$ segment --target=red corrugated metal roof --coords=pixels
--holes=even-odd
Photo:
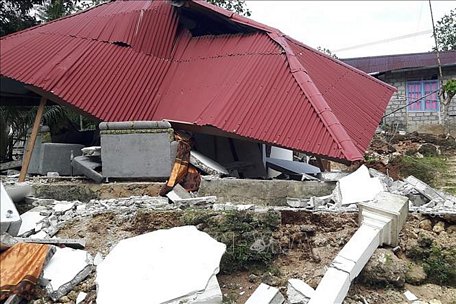
[[[279,31],[200,1],[186,3],[186,9],[198,9],[225,19],[227,23],[237,23],[255,30],[254,32],[237,34],[194,36],[179,22],[179,9],[164,1],[133,1],[108,3],[79,14],[4,37],[1,41],[1,75],[14,79],[52,93],[65,102],[104,121],[147,120],[163,119],[202,126],[209,126],[250,139],[330,158],[353,161],[361,159],[390,98],[395,90],[391,87],[338,61],[326,56],[283,35]]]
[[[354,67],[367,73],[380,73],[389,71],[414,68],[437,67],[438,65],[436,52],[427,52],[425,53],[403,54],[353,58],[342,59],[342,61]],[[443,51],[439,53],[440,59],[442,65],[456,65],[456,51]]]

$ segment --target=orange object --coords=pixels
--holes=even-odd
[[[10,295],[15,294],[27,299],[31,299],[33,297],[36,285],[50,254],[52,254],[51,246],[42,244],[18,243],[0,254],[0,301],[7,299]]]

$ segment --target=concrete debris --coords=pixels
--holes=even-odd
[[[294,208],[307,208],[307,207],[309,203],[310,199],[292,198],[287,198],[287,205]]]
[[[66,203],[61,203],[55,204],[53,208],[56,214],[63,214],[68,211],[72,209],[73,209],[74,205],[75,207],[75,202],[64,202]]]
[[[415,189],[430,200],[444,200],[444,197],[431,187],[425,183],[418,179],[413,176],[408,176],[405,180],[408,184],[412,185]]]
[[[246,302],[245,304],[281,304],[285,302],[285,300],[284,296],[280,293],[278,288],[272,287],[266,284],[262,283],[259,286]]]
[[[33,190],[32,186],[28,183],[24,182],[18,182],[13,185],[9,185],[5,187],[6,192],[14,203],[18,203],[23,201],[26,197],[32,195],[33,191]]]
[[[221,176],[225,176],[229,175],[229,174],[228,170],[218,163],[209,158],[202,154],[196,151],[191,151],[190,154],[190,163],[197,168],[206,173],[210,175]]]
[[[86,147],[81,149],[81,150],[83,156],[92,157],[101,157],[101,146],[93,146],[89,147]]]
[[[38,223],[42,221],[45,217],[40,214],[40,213],[43,209],[43,207],[36,207],[24,213],[20,216],[22,220],[22,223],[19,230],[17,234],[19,236],[27,236],[33,233],[33,232],[37,232],[39,231],[35,231],[35,229]]]
[[[198,197],[182,199],[176,199],[175,198],[174,203],[181,208],[185,208],[197,206],[202,205],[207,205],[212,204],[216,202],[217,198],[216,196],[205,196],[203,197]]]
[[[97,275],[96,282],[98,287],[97,304],[134,303],[222,303],[222,295],[215,277],[219,270],[220,260],[226,249],[226,245],[216,241],[207,234],[198,230],[193,226],[185,226],[168,229],[159,230],[120,241],[97,268]],[[135,290],[131,293],[113,292],[117,290]]]
[[[288,281],[287,290],[287,294],[288,300],[290,304],[307,304],[308,302],[312,297],[315,292],[315,290],[303,281],[298,279],[289,279]]]
[[[22,220],[17,210],[15,205],[4,188],[3,183],[0,182],[1,201],[0,206],[0,233],[4,233],[7,232],[15,237],[18,234],[20,229]]]
[[[172,190],[165,195],[173,202],[184,199],[188,199],[193,198],[192,195],[179,184],[176,184]]]
[[[380,192],[386,190],[379,178],[377,177],[372,178],[369,173],[369,171],[366,166],[362,165],[359,169],[349,175],[344,177],[339,180],[333,193],[333,199],[339,207],[341,204],[342,206],[371,200]]]
[[[57,248],[55,253],[52,258],[43,270],[43,279],[48,282],[45,288],[51,298],[56,301],[65,295],[88,276],[93,269],[92,262],[92,257],[86,251],[67,248]]]
[[[82,156],[77,156],[72,160],[71,164],[75,171],[80,173],[97,183],[102,183],[104,178],[102,174],[95,170],[101,168],[102,164],[101,165],[101,160],[94,159],[94,157]]]
[[[215,203],[212,205],[212,209],[215,211],[238,211],[255,210],[255,205],[251,204],[235,204],[229,203],[221,204]]]
[[[408,301],[413,302],[413,301],[417,301],[418,299],[413,293],[408,290],[407,289],[404,293],[404,295]]]
[[[320,181],[331,182],[336,182],[340,180],[342,178],[348,175],[349,175],[349,173],[343,172],[321,172],[316,175],[318,179],[322,180]]]
[[[97,252],[97,253],[94,258],[93,263],[96,266],[98,266],[104,259],[102,255],[100,254],[102,253]]]
[[[1,252],[9,248],[18,243],[18,241],[12,236],[7,233],[1,233],[0,236],[0,252]]]
[[[80,292],[77,297],[76,300],[76,304],[78,304],[82,302],[83,302],[87,295],[88,294],[84,292]]]

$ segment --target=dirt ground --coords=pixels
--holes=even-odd
[[[274,237],[279,240],[277,249],[281,252],[269,266],[255,266],[249,269],[230,272],[223,269],[217,277],[224,296],[224,303],[244,303],[261,282],[278,287],[286,294],[286,286],[288,278],[298,278],[303,280],[315,289],[331,261],[348,241],[357,228],[357,213],[325,213],[293,212],[281,213],[282,222]],[[182,211],[161,211],[151,212],[147,211],[129,215],[112,213],[101,214],[73,221],[60,230],[57,236],[64,238],[84,238],[87,242],[86,249],[93,255],[99,252],[106,256],[110,250],[119,240],[159,229],[183,225]],[[344,303],[407,303],[403,293],[407,288],[424,301],[438,300],[444,304],[456,303],[456,288],[431,284],[415,285],[407,284],[401,288],[390,286],[373,286],[356,279]],[[399,258],[408,259],[403,252],[409,242],[415,240],[423,229],[419,228],[420,224],[425,218],[419,215],[410,215],[401,235],[401,249],[397,254]],[[75,289],[90,293],[84,303],[93,303],[96,296],[94,281],[94,274]],[[439,239],[448,246],[456,246],[456,233],[449,235],[444,232],[439,235],[434,233],[434,237]],[[64,299],[63,303],[71,303],[74,295]],[[440,219],[431,218],[433,224]],[[38,303],[50,303],[43,299]],[[445,225],[453,224],[454,219]]]

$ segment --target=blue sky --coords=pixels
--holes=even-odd
[[[323,46],[334,52],[341,58],[422,52],[430,51],[434,43],[431,33],[432,26],[428,1],[269,1],[247,0],[247,6],[252,12],[251,18],[279,29],[286,34],[312,47]],[[456,8],[456,1],[432,1],[435,22],[452,9]],[[415,36],[356,48],[351,48],[367,43],[408,35],[417,33],[422,33]]]

